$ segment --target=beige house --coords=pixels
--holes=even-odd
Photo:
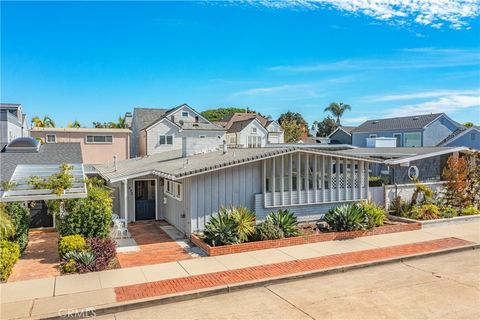
[[[129,159],[130,141],[131,130],[127,129],[101,128],[41,128],[35,127],[30,130],[31,137],[36,138],[40,138],[45,144],[58,143],[80,143],[81,147],[84,164],[99,164],[113,162],[114,156],[119,160],[125,160]]]

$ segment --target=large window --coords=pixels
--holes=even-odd
[[[159,138],[159,144],[162,145],[172,145],[173,143],[173,136],[171,135],[161,135]]]
[[[165,180],[164,191],[166,195],[176,199],[178,200],[182,200],[182,184],[178,182],[176,182],[169,180]]]
[[[247,137],[247,144],[248,148],[261,147],[261,136],[255,136],[251,135]]]
[[[46,143],[56,143],[56,135],[52,134],[47,134],[46,137]]]
[[[419,132],[413,132],[409,133],[404,133],[404,146],[407,147],[420,147],[421,145],[421,133]]]
[[[87,135],[86,138],[86,143],[89,144],[97,144],[95,143],[101,144],[112,143],[113,141],[113,137],[110,135]]]

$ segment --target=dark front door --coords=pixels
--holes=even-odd
[[[46,204],[42,201],[37,201],[34,206],[30,208],[30,213],[31,217],[30,228],[49,228],[54,226],[53,221],[53,215],[49,214],[48,211]]]
[[[135,220],[148,220],[155,219],[156,215],[155,186],[156,180],[139,180],[135,182]]]

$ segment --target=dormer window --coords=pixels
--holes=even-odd
[[[257,128],[255,127],[252,128],[252,133],[255,134],[257,133]]]
[[[182,115],[183,118],[188,118],[189,116],[189,115],[188,111],[182,111],[181,115]]]

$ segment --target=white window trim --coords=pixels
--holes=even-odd
[[[45,143],[57,143],[56,136],[56,134],[46,134],[45,139]],[[54,141],[52,142],[53,141],[48,141],[48,137],[50,136],[53,136],[54,137]]]
[[[257,128],[256,127],[252,127],[251,132],[251,133],[256,134],[257,132]]]
[[[182,183],[177,182],[170,180],[165,179],[164,186],[164,194],[172,198],[177,200],[182,201],[183,193],[183,188]],[[167,190],[169,189],[173,190],[171,191]],[[169,187],[170,184],[170,189]]]
[[[158,143],[160,146],[167,145],[173,145],[174,140],[174,136],[172,135],[160,135],[159,134]],[[164,144],[160,143],[160,141],[161,137],[165,137],[165,142]],[[172,137],[172,143],[169,144],[168,141],[168,137]]]
[[[90,134],[85,136],[85,144],[113,144],[113,135],[90,135]],[[110,136],[112,140],[111,142],[93,142],[95,141],[90,142],[88,141],[88,137],[99,137],[97,136],[101,136],[105,137]]]
[[[184,118],[188,118],[189,116],[189,112],[187,111],[181,111],[181,117]],[[186,115],[183,114],[186,113]]]
[[[403,135],[404,139],[403,140],[403,146],[406,147],[415,147],[415,146],[408,145],[406,144],[407,136],[410,134],[418,134],[420,138],[420,140],[419,138],[420,144],[417,146],[416,147],[421,147],[422,145],[422,133],[420,132],[405,132]]]

